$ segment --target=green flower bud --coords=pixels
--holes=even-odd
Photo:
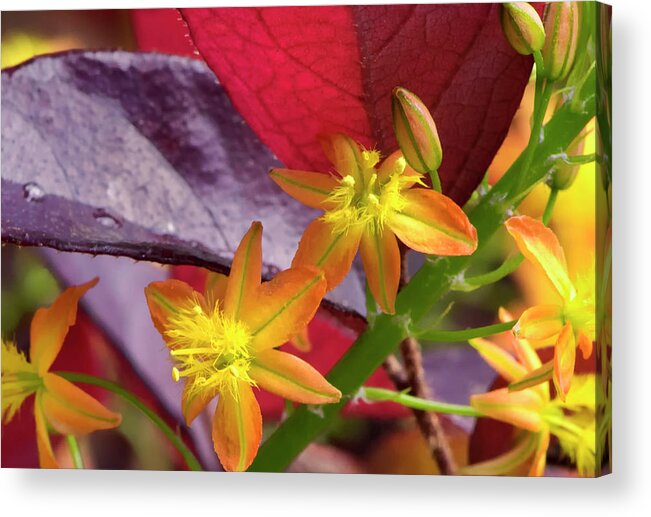
[[[579,2],[553,2],[546,5],[544,16],[544,28],[546,36],[542,52],[545,74],[548,79],[555,81],[565,79],[571,70],[575,60],[580,29],[580,11]]]
[[[437,171],[442,161],[442,149],[435,123],[427,107],[415,94],[403,88],[399,87],[394,89],[392,99],[392,108],[394,131],[401,150],[408,164],[417,172],[426,173]]]
[[[561,190],[568,189],[573,183],[581,166],[577,164],[568,164],[560,160],[551,173],[547,181],[550,188]],[[568,158],[582,155],[584,149],[585,139],[588,133],[587,128],[584,128],[577,136],[568,147],[566,153]]]
[[[525,55],[529,55],[542,49],[545,41],[545,32],[542,21],[537,12],[528,2],[514,2],[501,4],[501,22],[503,31],[507,40],[514,49],[520,54]]]

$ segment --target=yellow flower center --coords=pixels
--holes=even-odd
[[[2,340],[1,364],[2,412],[2,419],[6,424],[11,420],[21,405],[25,398],[34,393],[42,386],[42,380],[38,374],[35,366],[28,362],[26,357],[17,348],[14,342]]]
[[[185,378],[191,394],[208,392],[212,395],[227,389],[234,395],[237,388],[237,381],[244,381],[250,384],[255,384],[249,375],[251,360],[251,352],[249,346],[252,337],[247,327],[241,322],[227,316],[221,310],[217,303],[208,311],[197,299],[190,301],[185,307],[181,307],[175,315],[169,319],[165,334],[170,338],[170,353],[176,363],[171,372],[175,381]]]
[[[396,160],[392,170],[384,178],[379,178],[376,166],[379,162],[380,156],[378,152],[365,150],[362,154],[362,162],[359,167],[361,180],[349,175],[344,176],[328,198],[329,202],[335,206],[322,216],[322,220],[333,225],[336,234],[345,234],[353,227],[364,227],[371,226],[374,232],[382,230],[389,215],[395,212],[399,212],[405,207],[405,201],[401,191],[414,179],[402,177],[407,162],[402,157]]]

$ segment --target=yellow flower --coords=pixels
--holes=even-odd
[[[282,271],[268,282],[261,283],[262,258],[261,253],[262,225],[255,221],[242,240],[235,254],[229,276],[212,273],[204,293],[197,293],[187,284],[177,279],[151,283],[145,291],[153,322],[166,342],[173,360],[172,377],[177,381],[183,380],[182,412],[188,426],[210,401],[219,394],[219,400],[213,419],[213,440],[216,453],[225,469],[231,471],[245,471],[255,458],[262,436],[262,417],[252,388],[260,387],[292,401],[308,404],[334,403],[340,400],[341,392],[328,383],[316,369],[295,356],[274,349],[301,333],[316,311],[325,293],[326,283],[322,271],[309,267],[298,267]]]
[[[508,423],[522,430],[513,449],[493,459],[466,467],[462,473],[474,475],[513,475],[526,466],[530,476],[541,476],[544,472],[550,435],[556,435],[563,450],[576,465],[581,476],[595,475],[595,375],[578,376],[576,387],[564,401],[559,398],[550,401],[549,383],[536,383],[536,376],[545,370],[536,352],[528,341],[511,336],[514,355],[485,339],[474,339],[469,342],[491,366],[508,382],[514,383],[523,388],[517,391],[505,388],[471,396],[470,405],[485,416]],[[501,316],[505,321],[512,319],[503,312]]]
[[[423,185],[420,175],[409,166],[400,152],[395,152],[380,163],[380,154],[376,151],[366,150],[344,134],[336,134],[321,140],[324,150],[334,167],[335,173],[323,173],[273,168],[269,175],[285,192],[308,206],[324,210],[324,214],[309,225],[304,233],[293,261],[292,266],[315,266],[324,270],[328,290],[334,289],[346,276],[359,249],[371,291],[384,312],[393,313],[400,275],[400,257],[398,239],[410,248],[423,253],[439,255],[470,255],[477,247],[476,231],[461,208],[447,197]]]
[[[31,322],[29,360],[17,349],[13,342],[2,340],[1,384],[2,388],[2,419],[5,424],[11,420],[27,397],[35,395],[34,413],[40,467],[45,468],[58,468],[49,438],[48,426],[61,434],[82,435],[97,430],[115,428],[121,423],[121,416],[111,411],[85,392],[60,376],[50,372],[50,368],[60,351],[70,327],[75,324],[78,301],[85,292],[98,283],[98,278],[87,283],[66,289],[49,308],[38,308]]]
[[[541,222],[527,216],[517,216],[506,221],[506,228],[514,238],[518,247],[525,257],[536,265],[543,271],[555,288],[561,299],[560,303],[540,305],[529,308],[521,316],[514,330],[518,336],[541,345],[554,344],[554,359],[544,366],[544,371],[537,377],[540,383],[552,378],[560,397],[564,399],[569,391],[574,370],[576,351],[577,346],[582,352],[585,359],[590,356],[595,338],[595,300],[594,269],[588,270],[573,283],[570,279],[564,253],[555,234]]]

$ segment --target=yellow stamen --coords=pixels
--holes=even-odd
[[[41,378],[38,374],[35,366],[28,362],[24,354],[21,353],[13,342],[2,340],[1,357],[1,383],[2,393],[1,412],[3,422],[8,423],[13,417],[25,399],[30,395],[36,392],[42,384]]]

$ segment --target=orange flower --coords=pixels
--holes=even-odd
[[[285,192],[308,206],[324,210],[324,215],[313,221],[305,230],[292,264],[296,266],[312,265],[324,270],[328,291],[337,286],[347,274],[359,249],[371,291],[384,312],[393,313],[400,275],[400,257],[398,239],[412,249],[423,253],[439,255],[470,255],[477,247],[476,231],[461,208],[447,197],[424,186],[421,175],[408,166],[401,152],[397,151],[380,163],[379,152],[366,150],[344,134],[336,134],[322,140],[324,151],[334,166],[335,172],[330,174],[274,168],[269,175]]]
[[[504,388],[471,396],[470,405],[485,416],[508,423],[522,430],[513,449],[491,460],[466,467],[462,473],[476,475],[505,475],[520,473],[524,467],[530,476],[542,476],[545,468],[547,451],[551,433],[558,438],[563,451],[576,463],[580,475],[594,475],[595,461],[595,391],[594,375],[579,377],[578,386],[567,399],[550,399],[549,383],[536,383],[536,378],[545,368],[531,344],[525,340],[510,336],[514,355],[485,339],[474,339],[469,342],[491,366],[508,382],[522,388],[519,392]],[[501,320],[510,321],[511,317],[501,310]]]
[[[525,257],[539,267],[553,284],[561,299],[560,303],[533,306],[522,314],[514,330],[519,337],[544,344],[553,343],[555,347],[553,361],[545,365],[546,373],[538,378],[540,383],[553,378],[559,396],[564,399],[569,391],[574,370],[576,351],[576,347],[580,348],[585,359],[590,356],[595,338],[595,300],[594,271],[589,271],[574,284],[570,279],[564,253],[555,234],[541,222],[527,216],[517,216],[506,221],[506,228],[514,238],[518,247]]]
[[[117,427],[121,422],[121,416],[111,411],[85,392],[60,376],[49,371],[61,348],[70,327],[75,324],[78,302],[85,292],[98,283],[98,278],[87,283],[66,289],[49,308],[38,308],[31,322],[29,360],[17,349],[14,343],[2,340],[1,384],[2,388],[2,417],[4,423],[8,423],[28,396],[35,394],[34,414],[40,467],[45,468],[58,468],[49,438],[48,426],[61,434],[82,435],[98,430]]]
[[[153,322],[165,340],[175,364],[172,370],[174,380],[184,379],[182,411],[188,426],[212,398],[220,395],[213,421],[213,440],[216,453],[225,469],[231,471],[244,471],[249,467],[256,455],[262,436],[261,412],[252,388],[258,386],[292,401],[307,404],[333,403],[340,400],[341,393],[326,381],[316,369],[295,356],[274,349],[301,333],[316,311],[325,293],[326,283],[322,271],[308,267],[297,267],[283,271],[269,282],[261,283],[262,258],[261,253],[262,225],[255,221],[242,240],[235,254],[229,276],[212,273],[204,293],[197,293],[187,284],[177,279],[151,283],[145,291]]]

